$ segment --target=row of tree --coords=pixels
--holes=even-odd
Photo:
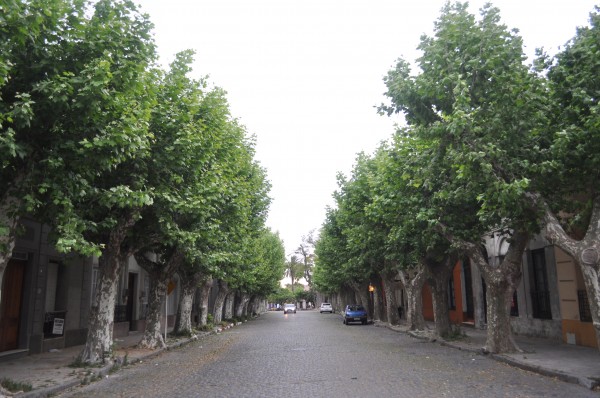
[[[179,275],[182,285],[182,298],[177,323],[178,332],[191,331],[190,314],[192,299],[196,287],[217,278],[221,293],[239,292],[246,303],[252,296],[264,296],[276,290],[284,271],[285,256],[281,239],[265,227],[270,188],[265,172],[254,159],[254,141],[230,113],[224,90],[209,85],[205,77],[197,80],[190,77],[193,54],[189,51],[180,52],[167,71],[158,67],[151,21],[128,0],[98,0],[89,10],[86,2],[75,0],[1,0],[0,5],[0,177],[0,282],[13,248],[21,216],[31,216],[52,226],[57,250],[99,257],[99,270],[89,320],[87,342],[80,359],[92,363],[102,361],[111,350],[113,317],[118,277],[124,264],[132,255],[152,278],[147,326],[142,344],[152,347],[164,344],[159,328],[160,301],[174,272]]]
[[[392,289],[394,278],[400,278],[408,296],[407,319],[412,329],[423,329],[421,290],[426,279],[431,284],[437,333],[444,335],[449,332],[447,281],[457,260],[467,257],[479,267],[487,287],[488,352],[502,352],[518,350],[511,337],[510,302],[521,279],[521,257],[532,235],[542,232],[548,240],[572,256],[583,274],[595,329],[600,337],[600,78],[600,8],[590,14],[590,26],[577,29],[577,35],[553,58],[539,50],[533,65],[526,65],[521,37],[501,23],[499,10],[489,4],[481,9],[479,18],[469,12],[465,3],[446,4],[435,24],[434,36],[422,36],[416,74],[409,63],[401,58],[385,78],[389,103],[379,106],[380,113],[403,114],[407,124],[370,156],[359,154],[350,178],[340,175],[335,208],[329,208],[316,248],[315,286],[322,292],[337,293],[344,287],[353,288],[366,303],[367,286],[372,277],[384,282],[388,322],[398,322],[396,298]],[[511,244],[504,258],[488,258],[482,243],[491,232],[505,235]]]

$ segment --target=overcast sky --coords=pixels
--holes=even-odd
[[[378,115],[374,107],[385,101],[383,77],[400,56],[412,63],[418,55],[416,48],[423,33],[432,34],[433,25],[445,0],[400,1],[379,0],[137,0],[155,25],[155,36],[162,64],[172,62],[175,53],[189,48],[197,51],[194,72],[197,77],[208,75],[211,83],[226,90],[233,115],[257,138],[257,159],[267,170],[272,186],[272,203],[267,224],[284,239],[288,257],[300,243],[303,235],[320,228],[324,220],[326,206],[333,205],[332,194],[336,188],[336,172],[350,173],[358,152],[372,153],[380,142],[391,137],[396,120]],[[518,28],[524,40],[526,53],[532,57],[535,47],[544,47],[551,53],[574,36],[576,27],[585,25],[596,1],[582,0],[498,0],[492,3],[500,9],[503,22],[510,28]],[[471,1],[471,11],[476,14],[485,1]]]

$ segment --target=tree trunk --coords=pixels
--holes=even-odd
[[[167,297],[167,289],[168,283],[176,271],[181,265],[184,260],[184,254],[176,248],[167,259],[159,259],[156,261],[149,260],[143,253],[136,253],[135,258],[139,265],[147,271],[150,278],[150,288],[148,309],[144,334],[138,346],[141,348],[148,348],[153,349],[166,347],[166,342],[162,335],[163,329],[161,326],[160,317],[163,306],[163,297]],[[168,320],[168,313],[165,311],[164,322],[166,327]]]
[[[177,335],[192,335],[192,326],[191,317],[193,300],[197,287],[199,276],[195,276],[190,278],[181,278],[182,289],[175,323],[174,332]]]
[[[244,307],[249,300],[251,298],[245,293],[240,293],[239,301],[236,304],[235,312],[235,316],[239,319],[243,318],[244,312]]]
[[[486,283],[487,313],[488,330],[485,351],[495,353],[521,352],[512,336],[510,310],[513,294],[519,283],[522,275],[521,270],[522,256],[529,240],[529,234],[525,231],[514,231],[511,238],[511,242],[503,261],[498,265],[492,265],[484,255],[479,242],[469,242],[454,237],[444,226],[440,225],[439,228],[449,241],[462,249],[479,268]]]
[[[448,298],[448,283],[456,262],[456,256],[448,256],[441,263],[428,258],[425,262],[430,284],[432,291],[433,306],[435,323],[435,332],[437,336],[444,337],[448,336],[451,330],[450,325]]]
[[[99,260],[99,265],[93,301],[89,316],[87,337],[85,346],[79,356],[79,360],[84,363],[93,364],[104,363],[105,359],[112,355],[113,330],[114,320],[114,313],[118,276],[120,272],[120,268],[119,261],[111,258],[111,256],[106,248]]]
[[[338,292],[336,293],[332,293],[330,298],[334,311],[337,311],[339,314],[343,309],[343,308],[340,302],[340,293]]]
[[[583,239],[578,241],[568,236],[554,215],[545,203],[545,214],[544,221],[546,225],[545,231],[547,239],[570,255],[579,267],[581,271],[586,289],[593,325],[595,329],[598,348],[600,349],[600,195],[594,199],[592,212],[586,233]]]
[[[259,297],[255,295],[248,300],[247,308],[247,312],[249,316],[256,316],[258,313],[259,301]]]
[[[367,318],[372,320],[372,314],[370,310],[369,301],[368,282],[364,282],[361,284],[352,281],[350,285],[353,290],[358,300],[362,306],[366,309],[367,313]]]
[[[265,312],[266,310],[265,300],[264,298],[260,298],[257,302],[257,314],[261,314]]]
[[[399,270],[398,274],[405,288],[407,296],[407,304],[406,313],[407,323],[410,330],[425,330],[425,321],[423,315],[422,290],[426,279],[425,276],[425,272],[422,266],[404,270]]]
[[[120,253],[121,245],[125,238],[127,232],[135,223],[134,216],[131,214],[120,219],[117,225],[109,234],[108,241],[99,259],[97,280],[88,320],[88,331],[85,346],[77,358],[82,362],[90,364],[103,363],[108,356],[112,355],[114,312],[117,284],[122,264]]]
[[[373,299],[373,321],[386,321],[385,313],[383,296],[382,285],[380,276],[377,274],[373,276],[373,277],[370,283],[371,286],[373,286],[373,291],[370,293]]]
[[[236,294],[235,292],[231,292],[226,296],[224,304],[224,319],[229,321],[229,320],[233,319],[233,313],[234,303]]]
[[[380,273],[383,285],[383,288],[387,304],[386,309],[387,318],[387,322],[391,325],[399,325],[399,318],[397,296],[396,296],[394,280],[398,272],[385,271]]]
[[[143,336],[137,347],[154,349],[159,348],[165,348],[166,344],[162,334],[161,321],[160,323],[161,311],[164,306],[164,299],[167,289],[167,280],[163,279],[159,279],[154,275],[150,274],[150,290],[148,300],[148,308],[146,318],[146,325]],[[167,322],[167,315],[165,312],[165,322]]]
[[[200,289],[198,308],[199,306],[199,326],[202,327],[207,325],[207,317],[209,312],[209,308],[208,308],[210,292],[213,284],[213,279],[209,277],[200,282],[199,291]]]
[[[510,307],[513,295],[522,277],[521,268],[522,256],[530,236],[524,232],[515,232],[505,257],[499,265],[495,266],[489,264],[488,259],[484,257],[479,246],[474,243],[467,243],[467,252],[480,269],[486,282],[487,316],[488,330],[485,351],[493,353],[521,352],[512,336],[510,312]]]
[[[213,317],[215,325],[219,324],[222,320],[223,311],[223,307],[225,299],[229,292],[229,289],[226,281],[218,280],[218,284],[219,290],[216,297],[214,305],[213,313]]]

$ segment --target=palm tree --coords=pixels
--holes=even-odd
[[[292,255],[289,262],[286,262],[286,266],[285,275],[286,277],[290,277],[291,281],[291,285],[292,293],[294,290],[294,286],[299,280],[303,276],[304,264],[298,260],[297,256]]]

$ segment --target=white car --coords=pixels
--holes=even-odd
[[[284,314],[293,313],[295,314],[296,312],[296,305],[294,304],[284,304],[283,310],[284,308]]]
[[[326,312],[333,313],[333,309],[331,304],[329,303],[322,303],[320,306],[320,313]]]

